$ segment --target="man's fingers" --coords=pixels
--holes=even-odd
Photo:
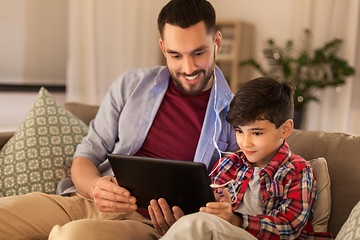
[[[95,187],[93,194],[94,198],[98,198],[107,199],[113,201],[127,202],[132,203],[136,203],[136,199],[133,197],[131,197],[130,192],[126,189],[118,185],[116,179],[113,177],[108,176],[104,176],[97,181]]]
[[[126,196],[127,194],[124,195],[123,193],[117,194],[119,193],[110,192],[106,190],[99,188],[95,188],[93,194],[93,198],[96,199],[105,199],[110,201],[119,202],[124,202],[134,204],[136,203],[136,198],[132,196]]]
[[[108,192],[114,193],[120,195],[126,196],[130,196],[130,192],[126,189],[118,185],[116,179],[113,177],[107,176],[105,176],[101,178],[96,182],[95,188],[101,189]]]
[[[134,203],[125,202],[113,201],[101,198],[94,198],[94,202],[100,211],[105,211],[102,209],[111,209],[115,211],[115,212],[122,211],[132,211],[137,210],[137,205]]]
[[[173,214],[176,221],[181,217],[185,215],[183,211],[182,211],[180,207],[176,206],[175,205],[172,209],[174,214]]]
[[[111,182],[116,183],[114,184],[118,185],[117,179],[114,177],[112,177],[111,180]]]
[[[159,225],[165,233],[171,226],[168,221],[169,216],[168,212],[171,211],[167,203],[164,199],[159,199],[157,202],[155,199],[157,208],[154,208],[155,211],[154,212]]]
[[[154,212],[151,205],[148,206],[148,211],[153,225],[158,234],[162,236],[163,234],[164,236],[164,232],[163,230],[159,225]]]
[[[150,202],[150,206],[148,207],[149,211],[149,214],[155,229],[160,235],[164,235],[166,233],[170,226],[167,223],[165,219],[161,209],[158,203],[159,202],[155,200],[151,200]]]
[[[162,198],[161,197],[158,201],[160,207],[164,215],[164,216],[167,226],[169,226],[169,227],[174,224],[176,220],[173,213],[170,208],[166,200]]]
[[[165,199],[161,198],[158,201],[154,199],[150,201],[150,204],[148,208],[149,214],[153,224],[156,231],[161,235],[165,234],[168,230],[178,219],[184,215],[183,211],[178,207],[175,207],[171,210],[170,207]],[[174,212],[172,212],[173,209]]]
[[[106,212],[128,212],[133,211],[137,209],[136,198],[130,195],[130,192],[126,189],[118,185],[116,180],[114,177],[106,176],[98,179],[95,185],[93,192],[93,196],[94,202],[99,211]]]

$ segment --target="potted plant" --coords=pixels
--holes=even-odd
[[[258,62],[253,59],[246,60],[241,62],[239,66],[249,65],[253,67],[264,76],[269,76],[280,81],[288,81],[293,83],[295,87],[294,100],[295,115],[294,119],[295,123],[295,127],[299,128],[301,123],[302,115],[309,101],[319,101],[315,94],[318,89],[322,89],[329,86],[335,87],[345,84],[346,77],[355,74],[354,68],[349,65],[346,60],[342,59],[337,55],[343,40],[335,38],[334,40],[327,42],[321,47],[314,50],[311,49],[311,30],[305,29],[302,38],[302,47],[296,48],[292,40],[288,40],[284,47],[278,46],[272,38],[268,40],[263,52],[269,66],[266,71]]]

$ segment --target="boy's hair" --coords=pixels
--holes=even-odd
[[[269,77],[259,77],[244,84],[235,95],[230,104],[230,108],[226,119],[232,127],[245,126],[253,123],[257,120],[268,120],[276,125],[277,129],[287,120],[293,118],[294,105],[293,104],[293,98],[294,86],[288,82],[281,83]]]
[[[183,28],[184,29],[194,25],[203,20],[205,23],[208,34],[214,34],[216,31],[216,16],[215,11],[212,5],[206,0],[172,0],[164,6],[159,14],[158,19],[158,29],[162,38],[163,34],[164,27],[166,23]]]

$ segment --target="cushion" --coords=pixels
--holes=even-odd
[[[349,216],[350,212],[360,199],[360,192],[359,187],[354,187],[360,185],[360,136],[356,136],[342,133],[331,133],[323,131],[307,131],[294,129],[293,133],[287,139],[293,153],[299,155],[308,160],[320,157],[324,157],[327,163],[331,180],[331,202],[332,206],[331,211],[331,215],[328,226],[328,231],[336,235]]]
[[[320,157],[315,159],[310,160],[309,162],[313,169],[315,174],[316,182],[316,186],[318,193],[318,197],[314,203],[313,212],[313,217],[312,222],[315,232],[327,232],[328,222],[330,217],[331,203],[330,177],[328,171],[327,163],[324,157]]]
[[[336,235],[336,240],[360,239],[360,202],[357,203],[357,204],[352,210],[348,218],[344,224],[341,228],[337,236]]]
[[[83,137],[87,134],[88,128],[85,124],[62,107],[58,106],[55,100],[45,88],[41,88],[35,102],[22,123],[16,131],[14,135],[0,151],[0,197],[23,194],[36,191],[50,194],[55,193],[56,185],[61,178],[70,176],[70,169],[75,148],[81,141]]]

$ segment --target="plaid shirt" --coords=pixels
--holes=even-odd
[[[242,215],[243,221],[242,229],[243,228],[259,239],[307,239],[307,237],[314,236],[313,232],[313,228],[309,220],[314,202],[317,196],[317,192],[315,188],[315,177],[311,166],[301,157],[291,153],[288,145],[285,140],[284,143],[273,159],[265,168],[260,171],[260,186],[261,192],[264,202],[263,214],[255,216],[246,215]],[[253,173],[253,169],[243,153],[240,152],[225,158],[218,161],[214,168],[211,178],[213,183],[218,184],[230,183],[226,186],[233,202],[232,207],[233,211],[235,210],[242,199],[246,190],[248,184]],[[221,195],[221,189],[214,190]]]

